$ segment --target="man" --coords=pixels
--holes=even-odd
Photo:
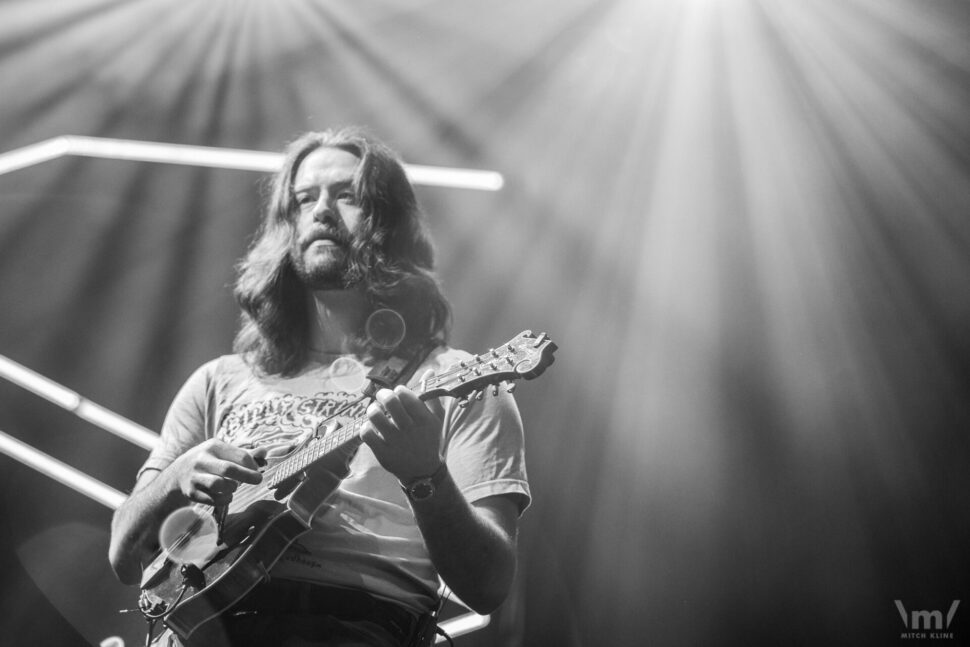
[[[521,423],[511,395],[489,396],[462,409],[452,398],[423,402],[406,386],[380,389],[371,403],[359,396],[365,372],[390,354],[413,357],[421,348],[432,348],[408,384],[470,355],[444,346],[451,313],[433,274],[433,252],[413,191],[394,152],[357,128],[306,134],[290,146],[257,238],[240,266],[235,292],[244,314],[233,355],[210,361],[192,375],[176,397],[163,425],[160,443],[139,472],[134,490],[113,518],[110,563],[121,581],[136,584],[158,550],[159,526],[171,512],[191,502],[225,506],[240,484],[260,483],[264,465],[294,449],[336,411],[342,420],[367,415],[359,435],[363,442],[349,466],[349,473],[313,519],[312,529],[290,546],[271,570],[271,580],[205,626],[205,643],[285,645],[412,645],[422,617],[435,607],[438,577],[479,614],[492,612],[506,596],[515,570],[517,521],[530,499],[525,473]]]

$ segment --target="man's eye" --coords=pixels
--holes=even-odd
[[[306,194],[296,196],[296,204],[303,206],[314,203],[314,199],[310,195]]]
[[[341,201],[349,202],[353,203],[356,199],[355,194],[350,191],[343,191],[338,194],[337,199]]]

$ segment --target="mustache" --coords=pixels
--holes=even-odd
[[[315,242],[321,240],[330,240],[340,246],[349,247],[352,241],[349,235],[342,232],[326,228],[321,228],[310,231],[299,238],[299,245],[302,250],[306,249]]]

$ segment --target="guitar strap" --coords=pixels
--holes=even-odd
[[[406,351],[399,352],[377,362],[367,376],[368,382],[363,392],[364,397],[373,398],[380,388],[391,388],[396,385],[406,383],[435,347],[435,343],[427,343],[423,345],[418,345]]]
[[[333,418],[365,400],[372,401],[381,388],[392,388],[397,385],[406,383],[435,347],[434,343],[429,342],[377,360],[371,370],[366,377],[366,382],[356,399],[346,403],[335,412],[330,414],[328,420]]]

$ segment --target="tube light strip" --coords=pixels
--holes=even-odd
[[[504,185],[504,178],[499,172],[489,171],[405,164],[405,169],[410,180],[415,184],[453,188],[460,188],[490,191],[499,191]]]
[[[81,136],[61,136],[0,154],[0,175],[69,155],[124,160],[188,165],[265,172],[275,172],[283,162],[283,154],[260,151],[93,137]],[[492,171],[406,164],[405,168],[411,181],[421,185],[491,191],[497,191],[503,187],[505,178],[499,173]]]
[[[0,154],[0,175],[55,159],[68,154],[70,145],[67,137],[58,137]]]
[[[490,616],[477,614],[448,587],[443,581],[439,580],[438,598],[446,599],[470,611],[469,613],[454,617],[440,623],[441,628],[453,637],[465,634],[487,626],[490,621]],[[438,635],[435,643],[445,641],[443,637]]]
[[[485,616],[472,612],[448,620],[440,623],[440,627],[451,636],[455,637],[472,632],[485,627],[490,623],[490,616],[486,615]],[[436,638],[436,644],[447,640],[439,634]]]
[[[112,509],[116,509],[126,498],[123,493],[44,453],[37,450],[0,430],[0,451],[28,466],[95,500]]]
[[[108,409],[86,399],[77,393],[22,365],[0,355],[0,376],[38,395],[107,431],[149,450],[153,449],[158,444],[158,435],[144,427]]]
[[[68,136],[69,145],[67,154],[109,159],[178,164],[185,165],[267,172],[276,171],[283,162],[283,154],[257,151],[116,139],[75,136]]]

